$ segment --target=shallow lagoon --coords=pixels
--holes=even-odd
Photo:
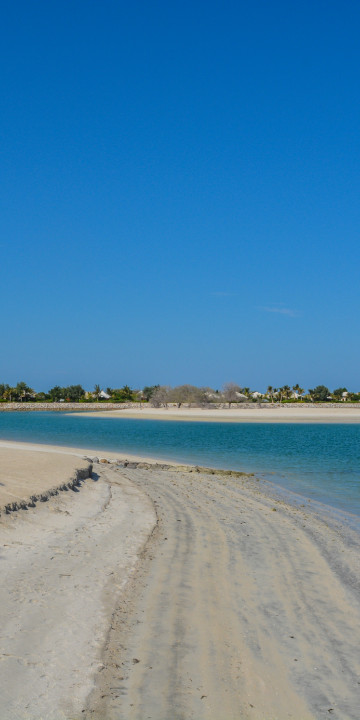
[[[218,423],[128,419],[124,418],[79,417],[56,412],[0,412],[0,439],[7,440],[93,448],[99,450],[142,455],[209,466],[253,472],[299,494],[360,516],[360,424]]]

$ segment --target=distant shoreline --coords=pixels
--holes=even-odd
[[[0,403],[0,412],[59,412],[76,414],[86,417],[93,417],[139,419],[178,421],[227,422],[252,422],[289,423],[360,423],[360,403],[354,403],[286,403],[282,404],[276,403],[249,403],[237,404],[233,403],[230,407],[226,404],[216,404],[205,407],[189,407],[183,406],[178,408],[176,404],[170,404],[166,407],[154,408],[148,405],[140,405],[136,403],[33,403]]]
[[[102,412],[82,412],[81,415],[87,417],[98,417],[116,419],[122,418],[126,419],[197,422],[246,423],[292,423],[296,424],[319,423],[348,423],[360,423],[360,407],[315,406],[311,405],[295,406],[286,405],[282,406],[262,406],[250,405],[230,408],[223,407],[214,409],[206,408],[189,408],[185,407],[179,408],[175,407],[163,408],[131,408]]]

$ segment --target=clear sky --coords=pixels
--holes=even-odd
[[[264,0],[141,2],[77,0],[19,2],[3,4],[0,31],[1,74],[0,257],[1,342],[0,383],[24,380],[37,390],[73,383],[107,386],[190,383],[219,387],[228,380],[260,390],[268,385],[300,383],[306,389],[320,383],[360,390],[359,364],[360,172],[360,6],[358,2]]]

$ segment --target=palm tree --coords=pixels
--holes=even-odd
[[[289,399],[291,394],[291,390],[289,386],[288,385],[284,385],[282,389],[284,394],[285,399]]]
[[[273,399],[274,391],[273,387],[269,385],[267,388],[267,393],[271,399],[272,404],[273,403]]]
[[[299,384],[296,384],[292,386],[292,391],[293,389],[294,394],[299,395],[299,391],[300,387]]]
[[[26,399],[26,397],[34,394],[34,390],[28,386],[25,382],[19,382],[15,388],[15,392],[17,396],[20,400],[21,402]]]
[[[292,389],[298,396],[302,402],[302,397],[301,397],[304,392],[304,389],[299,386],[301,385],[297,384],[293,386]]]
[[[94,393],[96,397],[97,400],[99,400],[100,392],[101,394],[101,389],[99,385],[95,385],[94,388]]]
[[[9,385],[7,384],[0,384],[0,399],[5,399],[7,391],[9,390]]]
[[[121,387],[121,391],[124,397],[124,399],[129,401],[133,400],[133,392],[129,386],[128,385],[124,385],[122,389]]]
[[[9,401],[7,402],[12,402],[12,400],[16,394],[16,388],[8,386],[7,387],[3,396],[5,400]]]

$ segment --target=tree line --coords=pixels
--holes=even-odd
[[[176,404],[179,408],[182,404],[204,406],[213,403],[234,403],[255,402],[259,403],[318,402],[342,402],[347,401],[360,402],[360,393],[350,391],[345,387],[340,387],[331,391],[324,385],[319,385],[306,391],[299,384],[276,387],[269,385],[264,393],[253,391],[248,387],[243,387],[233,382],[225,383],[220,390],[207,387],[199,387],[187,384],[173,387],[164,385],[145,386],[142,390],[133,389],[126,385],[120,388],[107,387],[105,391],[99,384],[95,385],[93,391],[86,391],[80,384],[62,387],[57,385],[46,392],[36,392],[24,382],[18,382],[16,386],[0,383],[0,402],[100,402],[124,403],[129,402],[149,403],[154,407],[160,407],[169,404]]]
[[[101,389],[99,385],[95,385],[93,392],[86,391],[80,384],[62,387],[57,385],[46,392],[37,392],[24,382],[19,382],[15,387],[0,382],[0,401],[5,402],[90,402],[105,400],[101,394]],[[111,402],[125,402],[137,400],[138,391],[133,390],[126,385],[119,389],[107,388],[106,394]]]

